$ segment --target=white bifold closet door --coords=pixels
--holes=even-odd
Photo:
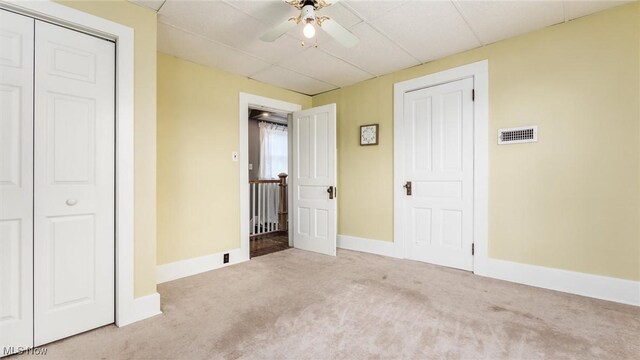
[[[35,118],[34,147],[34,343],[38,345],[114,322],[114,174],[115,126],[114,116],[115,96],[115,50],[112,42],[37,20],[35,28]]]
[[[2,161],[0,178],[2,182],[1,263],[0,329],[2,333],[2,346],[37,346],[114,322],[115,286],[114,264],[115,246],[114,236],[115,156],[115,45],[111,42],[76,31],[1,10],[2,14],[1,36],[2,40],[2,117],[1,121]]]
[[[33,85],[34,19],[0,10],[0,349],[7,346],[22,347],[32,346],[33,326],[33,282],[33,147]]]

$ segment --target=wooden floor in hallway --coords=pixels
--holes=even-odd
[[[252,258],[288,249],[289,247],[289,243],[288,236],[287,232],[276,232],[267,234],[255,236],[250,239],[250,257]]]

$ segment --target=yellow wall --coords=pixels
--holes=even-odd
[[[389,241],[393,240],[393,111],[393,84],[398,82],[485,59],[489,60],[490,113],[489,128],[489,255],[493,258],[640,281],[640,42],[640,3],[631,4],[480,48],[313,97],[313,106],[336,102],[338,109],[339,228],[339,234]],[[531,124],[539,125],[539,143],[497,146],[496,129]],[[380,146],[360,147],[358,143],[359,124],[380,123]]]
[[[159,53],[158,58],[158,168],[157,186],[158,210],[158,265],[233,249],[240,247],[239,220],[239,162],[231,162],[231,152],[239,150],[239,93],[244,92],[299,104],[305,108],[311,105],[311,97],[268,85],[242,77]]]
[[[111,1],[60,1],[65,5],[133,28],[135,33],[134,95],[135,99],[134,110],[134,160],[135,164],[134,197],[135,205],[134,220],[135,232],[134,237],[135,297],[156,293],[155,269],[156,265],[156,27],[156,13],[142,7],[120,0]]]

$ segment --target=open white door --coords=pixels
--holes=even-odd
[[[336,252],[337,222],[336,177],[336,104],[327,105],[293,113],[292,119],[293,161],[292,177],[293,197],[291,209],[293,213],[293,237],[294,247],[301,249],[320,253],[335,256]]]

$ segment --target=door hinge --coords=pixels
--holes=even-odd
[[[473,256],[475,253],[475,245],[476,244],[472,243],[472,248],[471,251]]]
[[[475,89],[472,89],[472,101],[475,101]]]

